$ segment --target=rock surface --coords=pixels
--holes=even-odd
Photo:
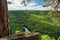
[[[41,36],[40,38],[39,33],[33,32],[35,33],[24,33],[26,32],[22,33],[18,35],[8,37],[4,38],[0,38],[0,40],[41,40]]]

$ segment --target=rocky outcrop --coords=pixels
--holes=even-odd
[[[9,37],[9,40],[41,40],[41,38],[39,34],[39,33],[34,32],[32,33],[22,33],[16,36]]]

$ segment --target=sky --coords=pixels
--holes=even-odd
[[[43,5],[45,2],[42,0],[30,0],[33,1],[38,5]],[[7,1],[11,1],[13,0],[9,0]]]
[[[36,5],[43,5],[45,2],[42,0],[32,0],[34,1],[38,4]]]
[[[8,10],[49,10],[50,8],[48,7],[46,8],[45,7],[43,8],[43,4],[45,4],[45,2],[43,0],[31,0],[29,1],[28,6],[25,6],[23,4],[20,4],[20,3],[22,0],[20,0],[18,1],[16,0],[16,2],[14,3],[13,1],[13,4],[8,5]],[[12,0],[7,0],[12,2]],[[17,3],[15,4],[15,3]],[[17,5],[17,4],[19,4]],[[19,2],[20,1],[20,2]]]

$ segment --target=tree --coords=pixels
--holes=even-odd
[[[7,0],[0,0],[0,37],[2,37],[9,36],[9,32],[8,21],[8,17],[7,10],[8,12],[7,7]]]
[[[56,25],[56,27],[59,26],[60,28],[60,23],[59,22],[60,18],[58,17],[59,15],[58,11],[57,13],[59,7],[60,7],[59,3],[60,5],[60,0],[45,0],[43,1],[47,2],[48,6],[51,6],[52,8],[49,12],[48,14],[50,19],[51,19],[55,27]],[[57,31],[53,36],[56,40],[58,40],[58,38],[60,35],[59,31],[58,33]],[[50,34],[50,37],[52,37],[52,34]]]
[[[47,2],[48,6],[51,6],[52,8],[49,12],[49,14],[48,14],[54,25],[55,26],[60,26],[60,24],[58,22],[59,18],[58,17],[58,12],[57,14],[59,4],[60,2],[60,0],[45,0],[43,1]]]

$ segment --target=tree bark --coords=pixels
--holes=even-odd
[[[7,12],[8,12],[7,4],[7,0],[0,0],[0,37],[4,37],[9,36],[9,32],[8,21],[8,16]]]

